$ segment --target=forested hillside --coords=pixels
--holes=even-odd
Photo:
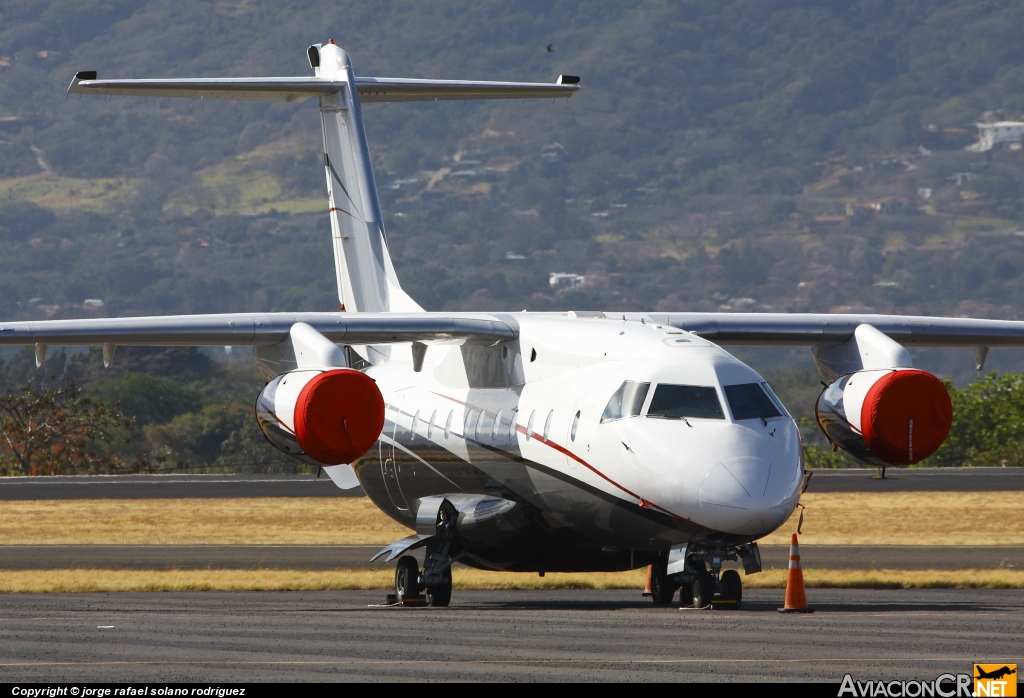
[[[405,288],[429,310],[592,309],[858,311],[1024,318],[1024,151],[1010,147],[979,153],[963,150],[976,139],[975,122],[1024,119],[1024,6],[1013,1],[914,0],[666,2],[656,0],[403,3],[243,1],[0,0],[0,319],[259,310],[328,310],[336,307],[316,106],[93,97],[64,99],[75,71],[96,69],[101,77],[310,75],[304,47],[332,38],[352,54],[357,75],[548,81],[563,73],[581,75],[583,90],[569,101],[365,105],[364,115],[395,263]],[[578,289],[551,287],[552,271],[585,275]],[[763,370],[794,363],[781,353],[761,354]],[[1020,356],[993,352],[990,365],[1021,366]],[[958,364],[936,357],[933,368],[963,371],[968,354]]]

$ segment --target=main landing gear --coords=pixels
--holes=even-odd
[[[446,607],[450,604],[452,592],[452,577],[451,566],[459,556],[453,556],[454,533],[458,513],[449,502],[445,501],[439,511],[435,535],[427,545],[423,569],[421,572],[417,561],[413,556],[407,555],[399,558],[395,575],[395,597],[399,603],[408,603],[410,598],[418,600],[422,597],[426,605],[438,607]]]
[[[685,548],[672,551],[653,564],[651,572],[651,597],[655,605],[670,605],[678,589],[680,606],[699,609],[716,608],[735,610],[740,608],[742,601],[742,583],[739,573],[733,569],[721,570],[724,560],[742,560],[746,574],[761,571],[760,558],[756,543],[742,546],[729,548],[712,548],[705,546],[695,546],[689,551]]]

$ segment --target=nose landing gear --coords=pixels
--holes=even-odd
[[[742,601],[742,583],[739,573],[733,569],[722,570],[723,561],[741,559],[747,574],[761,571],[760,556],[755,543],[740,546],[712,548],[702,545],[673,550],[651,567],[651,597],[656,605],[670,605],[677,588],[680,593],[680,606],[700,609],[713,608],[735,610],[740,608]]]

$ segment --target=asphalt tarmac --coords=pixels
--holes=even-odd
[[[308,570],[359,569],[393,567],[395,563],[370,562],[370,558],[384,546],[378,545],[183,545],[177,546],[63,545],[0,545],[0,570],[61,569],[285,569]],[[826,546],[803,545],[800,549],[804,568],[831,569],[990,569],[995,568],[1024,569],[1024,547],[939,546]],[[788,567],[788,546],[761,545],[762,563],[765,569],[784,569]],[[422,561],[422,550],[416,552]]]
[[[857,680],[931,680],[943,673],[971,673],[975,662],[1024,664],[1019,631],[1024,625],[1024,590],[827,590],[811,589],[808,594],[813,615],[783,615],[776,612],[783,599],[782,590],[749,590],[739,612],[657,608],[631,591],[455,591],[451,608],[372,608],[383,601],[382,592],[294,592],[6,595],[0,607],[0,682],[115,682],[400,681],[732,681],[813,680],[839,682],[847,672]]]
[[[0,500],[79,499],[138,499],[161,498],[312,497],[362,496],[361,488],[340,491],[326,475],[318,479],[312,475],[126,475],[110,476],[0,477]],[[1024,468],[889,468],[884,480],[873,479],[877,471],[870,469],[842,470],[815,470],[809,488],[810,492],[973,491],[1024,491]]]

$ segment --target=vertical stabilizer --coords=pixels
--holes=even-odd
[[[390,259],[376,186],[362,123],[358,92],[349,54],[333,43],[319,47],[318,77],[343,85],[340,90],[319,97],[324,147],[324,162],[329,198],[329,208],[340,308],[350,312],[418,311],[423,310],[402,291]]]

